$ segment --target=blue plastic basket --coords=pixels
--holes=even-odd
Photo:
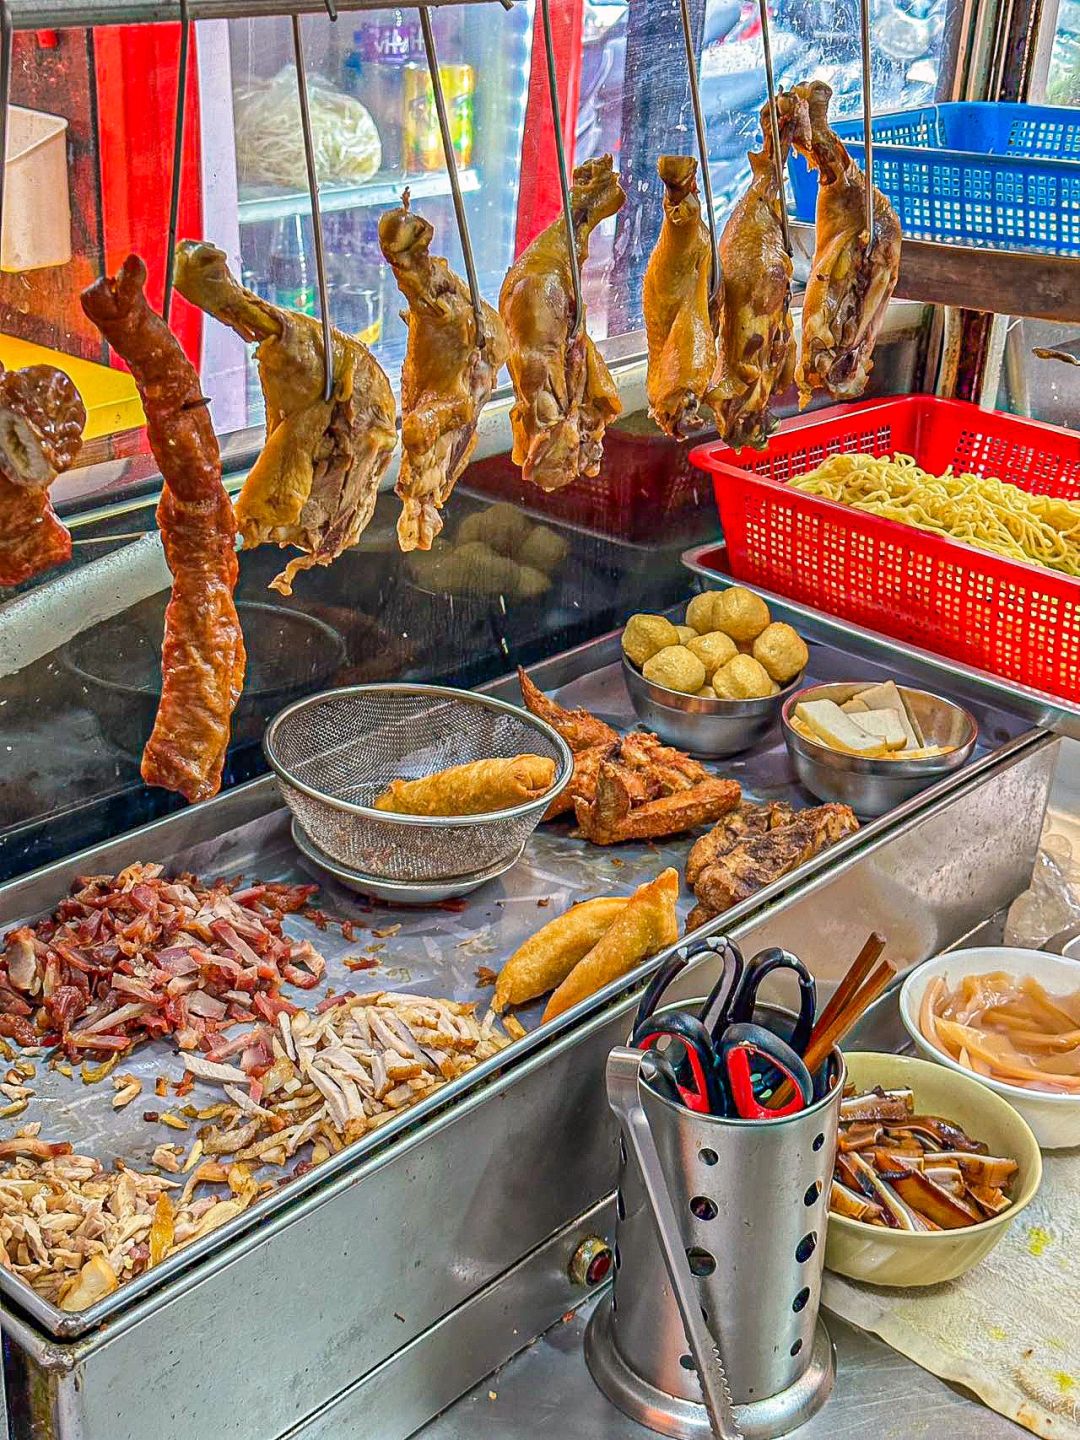
[[[957,102],[879,116],[873,120],[875,183],[892,201],[907,237],[977,247],[1080,255],[1080,109],[1007,103]],[[808,222],[814,220],[818,179],[800,157],[792,156],[790,167],[797,219]],[[838,122],[835,127],[860,165],[864,163],[861,119]]]

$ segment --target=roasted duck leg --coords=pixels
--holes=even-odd
[[[402,551],[427,550],[444,526],[440,512],[475,449],[478,416],[490,395],[509,348],[503,323],[493,307],[483,305],[483,344],[477,347],[475,318],[468,285],[449,269],[446,259],[429,254],[434,230],[428,221],[410,212],[408,188],[404,191],[401,207],[384,213],[379,222],[380,246],[407,301],[408,340],[401,381],[402,435],[403,452],[396,493],[404,506],[396,528]]]
[[[651,416],[666,434],[679,438],[701,427],[709,418],[701,409],[712,405],[711,383],[717,365],[717,338],[720,322],[720,292],[715,305],[710,306],[711,254],[709,231],[702,218],[696,178],[698,161],[691,157],[664,155],[657,162],[658,173],[665,186],[664,217],[658,241],[645,270],[643,303],[648,349],[647,392]]]
[[[577,334],[572,333],[574,314],[573,284],[564,220],[561,215],[536,238],[509,270],[501,289],[499,307],[509,339],[508,365],[517,400],[511,411],[514,463],[521,465],[524,479],[549,492],[599,472],[605,428],[622,411],[616,387],[603,359],[585,331],[584,316]],[[609,154],[586,162],[574,170],[571,206],[579,264],[587,259],[590,236],[596,225],[619,210],[626,199]]]
[[[873,194],[874,234],[872,246],[867,245],[865,177],[827,121],[832,92],[828,85],[819,81],[796,87],[793,93],[808,104],[810,135],[797,134],[792,142],[819,173],[815,255],[803,304],[801,346],[796,376],[801,408],[809,402],[813,387],[821,386],[836,400],[852,400],[863,394],[873,366],[872,353],[898,277],[902,237],[900,222],[890,201],[875,187]]]
[[[236,502],[236,514],[246,549],[266,543],[298,547],[304,554],[289,562],[270,587],[289,595],[296,572],[317,565],[327,565],[356,542],[373,515],[380,481],[396,443],[396,408],[389,380],[362,342],[333,330],[333,395],[325,402],[322,326],[315,318],[276,307],[242,287],[228,271],[225,254],[210,244],[182,241],[177,248],[175,285],[184,297],[236,331],[246,342],[258,341],[256,354],[266,403],[267,441]]]
[[[143,754],[141,771],[145,782],[182,793],[192,803],[218,793],[230,731],[231,714],[241,694],[246,656],[233,596],[238,573],[235,517],[222,481],[219,447],[197,374],[163,320],[146,304],[144,263],[130,255],[114,280],[104,276],[82,293],[82,308],[130,369],[142,399],[150,445],[165,482],[156,514],[173,583],[166,614],[162,656],[162,694],[154,728]]]
[[[788,388],[794,376],[796,353],[790,309],[792,262],[784,247],[781,214],[784,199],[777,178],[767,105],[762,111],[763,149],[748,156],[753,173],[749,188],[730,215],[719,243],[723,280],[723,322],[713,406],[720,432],[734,449],[749,445],[762,449],[777,423],[770,410],[770,401]],[[805,101],[783,93],[777,97],[781,152],[784,164],[796,138],[805,143],[810,131]]]
[[[87,415],[80,394],[67,375],[52,366],[40,365],[16,371],[0,371],[0,586],[12,586],[71,558],[71,535],[56,515],[49,498],[49,488],[58,474],[71,466],[79,451]]]

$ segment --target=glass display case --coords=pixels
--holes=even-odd
[[[590,326],[614,370],[625,412],[608,433],[601,475],[551,494],[524,488],[510,453],[508,386],[499,390],[485,415],[480,446],[448,507],[446,530],[431,554],[401,555],[394,536],[397,502],[385,493],[360,543],[328,569],[308,572],[287,601],[266,590],[279,558],[268,549],[242,553],[238,594],[251,664],[224,782],[232,785],[262,770],[261,727],[290,698],[330,684],[397,677],[477,682],[605,631],[635,609],[663,607],[686,590],[681,550],[718,532],[709,484],[687,462],[687,447],[662,437],[645,415],[640,276],[661,222],[657,153],[694,147],[678,4],[551,0],[564,137],[572,162],[611,150],[630,199],[595,237],[583,278]],[[162,303],[177,84],[178,26],[166,24],[16,33],[12,102],[66,120],[71,261],[0,276],[0,361],[11,367],[47,357],[75,374],[91,413],[82,467],[60,478],[52,494],[75,539],[71,565],[0,596],[0,875],[16,873],[176,807],[177,798],[142,785],[137,764],[155,704],[161,617],[169,579],[153,517],[160,481],[147,447],[134,385],[80,311],[81,288],[135,250],[147,261],[151,303]],[[396,387],[404,344],[400,297],[374,242],[378,217],[407,188],[455,270],[463,263],[412,9],[303,18],[334,324],[364,338]],[[179,233],[216,242],[255,292],[309,314],[318,306],[288,18],[198,20],[186,95]],[[559,211],[551,117],[533,0],[519,0],[508,13],[496,4],[441,6],[432,11],[481,291],[493,303],[512,259]],[[746,148],[756,145],[765,78],[754,6],[691,0],[720,224],[744,180]],[[249,346],[177,297],[170,322],[199,371],[233,491],[262,443],[262,403]],[[951,78],[948,0],[874,0],[875,99],[879,109],[935,93]],[[779,80],[828,77],[846,111],[857,102],[855,9],[781,0],[772,14]],[[873,383],[877,394],[925,387],[933,337],[928,307],[897,304],[881,339]],[[526,575],[498,527],[523,535],[544,528],[548,570]],[[468,563],[456,556],[469,521]]]

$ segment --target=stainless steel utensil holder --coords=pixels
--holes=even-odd
[[[652,1132],[708,1327],[720,1348],[739,1426],[747,1440],[763,1440],[786,1433],[814,1415],[831,1392],[835,1368],[833,1346],[818,1316],[829,1188],[834,1162],[844,1063],[838,1054],[831,1060],[835,1081],[825,1098],[793,1117],[757,1122],[703,1116],[670,1102],[642,1083],[637,1097]],[[620,1150],[614,1285],[592,1316],[585,1342],[587,1364],[598,1386],[623,1412],[659,1433],[694,1440],[711,1434],[684,1328],[672,1291],[640,1170],[624,1140]],[[701,1002],[680,1006],[696,1012]]]

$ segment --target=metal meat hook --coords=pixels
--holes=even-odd
[[[697,69],[697,59],[694,52],[689,5],[689,0],[680,0],[681,18],[690,90],[698,147],[703,194],[705,201],[711,249],[711,268],[709,292],[710,303],[715,299],[722,283],[714,202],[709,165],[706,130],[702,107]]]
[[[333,367],[332,334],[323,236],[307,83],[306,78],[300,16],[294,12],[292,16],[292,30],[298,94],[300,106],[306,172],[310,201],[324,348],[324,399],[328,404],[333,394]],[[334,18],[333,6],[328,2],[328,13]]]
[[[482,349],[484,342],[483,307],[476,270],[475,261],[460,184],[438,61],[434,34],[428,6],[420,6],[418,9],[447,170],[475,320],[477,349]]]
[[[571,196],[558,100],[557,76],[550,16],[550,0],[540,0],[548,80],[549,97],[555,142],[574,298],[574,319],[570,334],[576,336],[584,326],[584,305],[582,291],[580,265],[573,222]]]

